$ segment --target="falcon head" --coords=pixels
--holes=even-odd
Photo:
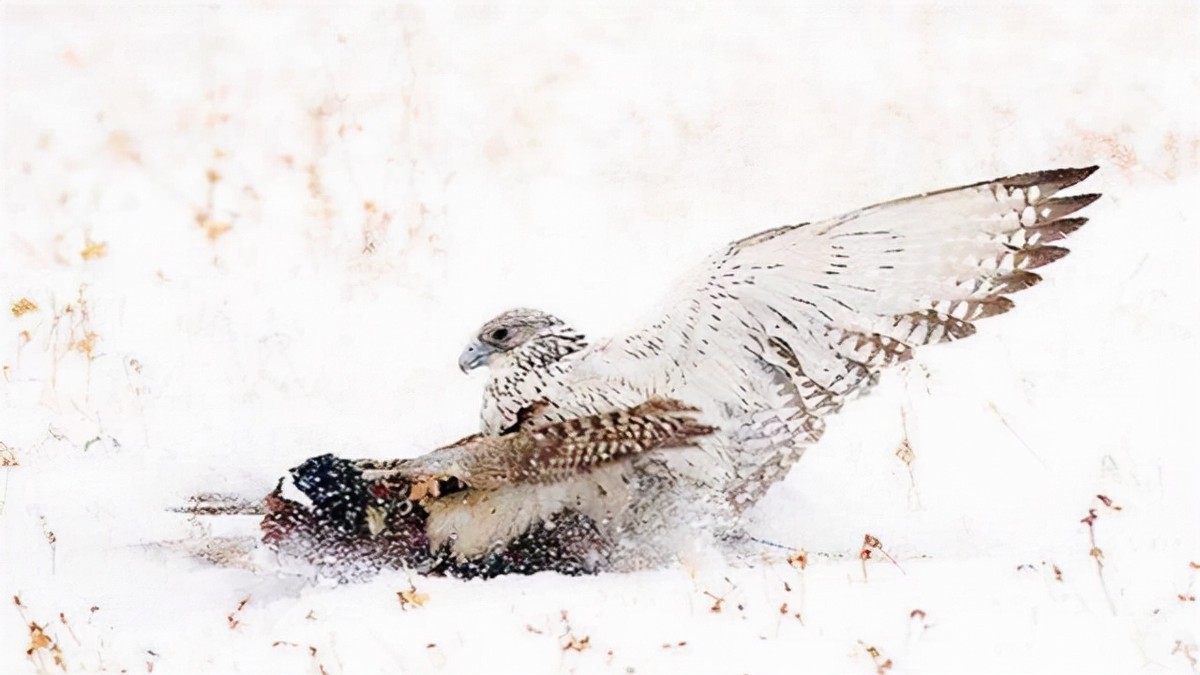
[[[514,354],[523,347],[533,352],[530,356],[542,356],[541,360],[556,360],[585,346],[583,338],[560,319],[554,316],[536,309],[520,308],[506,311],[484,324],[459,357],[459,366],[464,373],[484,365],[494,365],[499,358]]]

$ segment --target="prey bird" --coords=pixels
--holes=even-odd
[[[632,408],[547,424],[534,424],[499,435],[476,434],[416,458],[390,461],[344,460],[328,455],[313,458],[292,470],[292,483],[301,493],[290,497],[284,492],[284,478],[266,500],[267,512],[262,522],[265,541],[279,552],[330,568],[338,577],[392,566],[467,577],[553,569],[565,572],[593,572],[611,568],[607,553],[613,544],[596,525],[608,518],[600,501],[570,499],[571,479],[644,453],[689,448],[716,430],[698,421],[698,411],[671,399],[652,399]]]

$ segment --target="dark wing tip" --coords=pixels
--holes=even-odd
[[[1061,218],[1048,223],[1027,229],[1030,236],[1026,246],[1041,245],[1063,239],[1086,224],[1090,219],[1082,217],[1074,218]]]
[[[1084,180],[1100,169],[1099,165],[1090,165],[1090,166],[1074,168],[1063,169],[1064,172],[1078,176],[1078,180]]]
[[[1013,293],[1030,288],[1040,283],[1043,279],[1040,275],[1026,270],[1015,270],[1007,274],[999,277],[995,279],[989,293],[1000,294],[1006,294]]]
[[[1087,193],[1083,194],[1073,195],[1052,198],[1041,201],[1037,206],[1052,209],[1052,216],[1045,220],[1052,220],[1064,216],[1089,206],[1102,196],[1098,193]]]
[[[1034,246],[1026,248],[1015,254],[1015,266],[1023,270],[1035,269],[1053,263],[1069,254],[1069,249],[1057,246]]]
[[[1001,179],[997,181],[1008,188],[1028,188],[1036,185],[1042,187],[1052,193],[1074,185],[1084,180],[1094,173],[1099,169],[1098,164],[1086,167],[1056,169],[1020,174]]]

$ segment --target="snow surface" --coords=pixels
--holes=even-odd
[[[3,7],[3,210],[0,222],[0,464],[0,525],[0,673],[73,671],[206,672],[1050,672],[1189,671],[1200,657],[1200,457],[1193,431],[1200,406],[1200,226],[1194,213],[1200,181],[1200,12],[1194,2],[1112,5],[1066,2],[938,7],[907,5],[664,5],[654,8],[445,5],[390,7]],[[1106,193],[1046,281],[970,340],[929,350],[831,422],[827,436],[754,513],[757,536],[808,552],[807,567],[787,563],[788,549],[750,562],[698,556],[661,571],[583,578],[542,575],[467,582],[389,574],[355,585],[317,583],[256,553],[253,570],[212,566],[186,553],[221,528],[252,532],[253,522],[197,523],[165,510],[201,490],[259,496],[283,470],[316,453],[384,457],[418,454],[474,429],[482,381],[459,374],[455,356],[479,323],[511,305],[542,306],[594,334],[609,333],[651,306],[680,272],[725,242],[770,226],[826,216],[881,200],[1016,172],[1097,163],[1103,168],[1081,188]],[[867,533],[893,558],[858,559]],[[907,465],[896,454],[906,431],[915,459]],[[8,312],[24,298],[38,309]]]

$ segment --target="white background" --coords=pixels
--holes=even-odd
[[[0,470],[0,673],[56,668],[48,645],[28,656],[31,621],[43,626],[70,670],[181,672],[871,672],[890,659],[894,672],[1195,670],[1200,614],[1200,449],[1192,431],[1199,407],[1200,225],[1195,215],[1200,159],[1200,13],[1193,2],[1142,6],[1063,2],[1002,5],[666,5],[637,9],[426,5],[400,8],[8,7],[0,13],[3,123],[0,229],[0,440],[20,465]],[[164,510],[203,490],[262,495],[283,470],[316,453],[387,457],[419,453],[475,429],[481,380],[460,375],[455,358],[478,324],[511,305],[541,306],[596,336],[615,331],[652,306],[676,276],[721,244],[767,227],[823,217],[894,197],[1018,172],[1097,163],[1103,168],[1079,190],[1106,193],[1045,281],[969,340],[928,350],[830,423],[829,432],[753,515],[758,536],[810,553],[806,570],[787,565],[784,549],[761,561],[684,560],[666,570],[578,579],[550,575],[479,582],[412,578],[426,604],[404,609],[395,594],[411,584],[403,572],[344,587],[314,584],[257,553],[246,570],[213,567],[187,554],[214,533]],[[857,560],[864,534],[876,536],[898,563]],[[904,418],[916,459],[909,468],[896,457]],[[1094,507],[1103,584],[1083,517]],[[16,317],[8,309],[24,297],[39,307]]]

